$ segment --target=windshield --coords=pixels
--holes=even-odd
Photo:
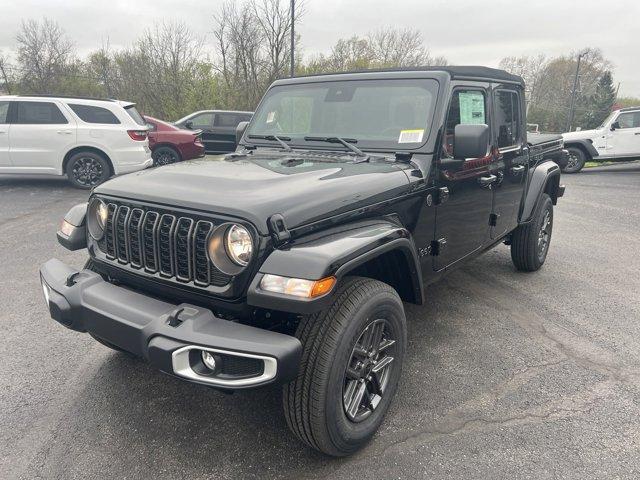
[[[607,123],[609,123],[613,116],[615,116],[618,112],[619,111],[614,111],[608,116],[598,128],[599,129],[604,128]]]
[[[439,84],[433,79],[403,79],[399,80],[364,80],[276,86],[268,91],[249,127],[248,135],[272,135],[289,138],[292,145],[319,144],[312,140],[305,141],[303,137],[342,137],[356,140],[359,148],[402,149],[414,149],[419,147],[428,139]]]

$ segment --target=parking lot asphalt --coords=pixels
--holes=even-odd
[[[37,268],[52,256],[81,268],[86,252],[68,252],[56,243],[55,231],[67,208],[87,198],[87,193],[70,188],[64,181],[0,177],[0,478],[144,478],[233,479],[308,478],[369,479],[414,478],[535,478],[639,478],[640,470],[640,162],[585,170],[581,174],[562,176],[567,189],[556,210],[550,255],[541,271],[527,275],[514,271],[507,246],[500,246],[428,288],[426,306],[406,306],[409,331],[408,353],[398,394],[380,431],[366,448],[350,458],[336,460],[322,456],[299,444],[286,428],[277,387],[228,395],[162,375],[141,361],[113,352],[84,335],[64,329],[49,318],[41,293]]]

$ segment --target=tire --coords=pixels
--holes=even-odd
[[[511,255],[513,263],[518,270],[531,272],[536,271],[544,264],[549,249],[553,225],[553,204],[551,199],[548,194],[543,193],[538,203],[533,219],[528,223],[517,227],[512,234],[511,239]]]
[[[111,170],[109,162],[100,154],[90,151],[82,151],[76,153],[70,157],[65,169],[68,179],[74,187],[82,189],[90,189],[106,181],[111,175]]]
[[[331,456],[345,456],[353,453],[365,445],[375,433],[382,422],[397,388],[406,346],[406,321],[402,303],[396,291],[387,284],[369,278],[346,277],[335,294],[335,302],[327,309],[302,319],[295,334],[303,344],[303,354],[297,378],[283,388],[283,404],[287,423],[295,435],[307,445]],[[376,378],[381,388],[376,392]],[[364,350],[371,351],[372,355],[364,355]]]
[[[162,146],[157,148],[153,151],[152,156],[154,162],[154,166],[160,166],[172,164],[180,161],[180,154],[174,148],[166,146]]]
[[[586,155],[580,148],[574,147],[567,148],[569,153],[569,157],[566,166],[562,170],[563,173],[577,173],[581,171],[585,164],[586,160]]]

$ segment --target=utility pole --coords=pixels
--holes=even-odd
[[[576,93],[579,76],[579,72],[581,60],[581,58],[587,54],[586,51],[579,54],[578,56],[576,69],[571,97],[570,107],[567,125],[566,131],[569,132],[571,131],[575,110]]]
[[[295,60],[294,56],[295,48],[295,30],[294,26],[295,20],[295,0],[291,0],[291,4],[290,8],[291,14],[291,40],[290,38],[291,44],[291,53],[290,57],[291,61],[290,72],[290,77],[294,77],[295,71]]]

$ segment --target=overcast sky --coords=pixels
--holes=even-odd
[[[602,48],[604,56],[614,63],[614,80],[621,83],[620,94],[640,96],[640,0],[399,0],[306,0],[305,14],[297,28],[301,36],[305,54],[328,51],[337,39],[362,34],[383,26],[419,28],[432,54],[446,56],[450,63],[495,66],[503,56],[542,53],[553,56],[590,46]],[[222,0],[104,0],[97,2],[90,0],[0,0],[0,50],[7,51],[15,46],[15,34],[22,19],[49,17],[60,23],[74,41],[80,54],[99,47],[103,39],[108,38],[113,47],[125,46],[131,43],[140,32],[160,19],[178,19],[184,21],[207,42],[212,43],[213,16],[220,8]]]

